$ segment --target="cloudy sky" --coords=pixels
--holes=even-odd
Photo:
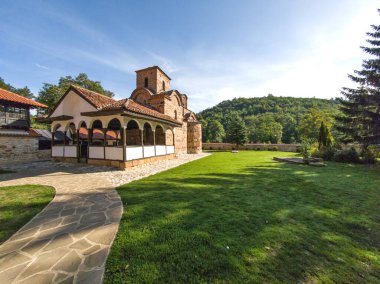
[[[225,100],[237,97],[252,97],[264,95],[330,98],[339,96],[339,88],[351,84],[346,75],[359,68],[365,56],[359,47],[364,44],[370,24],[380,24],[380,15],[376,12],[380,6],[378,0],[250,0],[148,1],[33,1],[1,0],[0,5],[0,77],[17,87],[28,86],[36,95],[44,82],[56,84],[58,77],[86,72],[91,79],[101,81],[104,87],[114,92],[117,99],[128,97],[135,86],[135,70],[157,64],[172,77],[172,87],[189,96],[190,108],[199,111]]]

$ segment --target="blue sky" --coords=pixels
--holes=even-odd
[[[365,44],[366,34],[370,24],[380,24],[380,19],[377,10],[380,6],[377,0],[290,0],[244,1],[232,0],[174,1],[33,1],[1,0],[0,8],[0,77],[17,87],[28,86],[36,95],[44,82],[57,83],[58,77],[86,72],[91,79],[101,81],[104,87],[114,92],[117,99],[128,97],[135,87],[135,70],[157,64],[172,77],[172,87],[189,96],[190,107],[197,112],[224,100],[239,97],[265,96],[269,93],[279,96],[312,97],[330,98],[339,96],[339,88],[352,84],[347,78],[347,74],[360,67],[364,55],[358,46]]]

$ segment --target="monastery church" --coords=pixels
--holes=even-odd
[[[51,123],[52,137],[52,157],[56,160],[72,162],[85,162],[91,164],[112,166],[122,168],[126,168],[163,159],[171,159],[181,154],[189,153],[189,154],[202,152],[201,125],[194,113],[188,109],[188,96],[170,88],[171,79],[158,65],[136,71],[136,88],[128,99],[116,100],[89,90],[73,85],[66,92],[51,111],[48,118]],[[64,139],[57,139],[57,137],[64,137]]]

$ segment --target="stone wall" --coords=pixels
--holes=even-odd
[[[275,150],[289,152],[296,152],[297,148],[301,146],[300,144],[246,144],[243,146],[239,146],[239,149],[244,150]],[[202,146],[204,150],[231,150],[236,149],[236,145],[235,144],[225,143],[203,143],[203,146]]]
[[[189,122],[188,124],[187,139],[187,149],[189,154],[194,154],[203,152],[202,151],[202,128],[200,123],[196,122]]]
[[[187,148],[187,122],[183,122],[183,123],[182,127],[177,127],[176,126],[174,135],[175,139],[175,148],[176,154],[184,154],[188,153]]]
[[[23,161],[28,161],[44,159],[50,159],[50,150],[38,151],[38,137],[8,136],[0,136],[0,164],[5,163]]]

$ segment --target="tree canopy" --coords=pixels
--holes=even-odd
[[[306,125],[301,125],[302,120],[306,123],[304,116],[308,116],[311,109],[317,110],[330,127],[333,121],[333,117],[338,114],[339,101],[335,99],[325,100],[326,99],[309,98],[277,97],[269,94],[267,97],[253,98],[237,98],[230,100],[224,101],[213,107],[200,112],[198,116],[203,123],[203,132],[208,134],[203,136],[203,141],[208,142],[217,142],[210,139],[214,136],[208,126],[211,120],[220,122],[226,132],[228,131],[228,122],[230,113],[234,113],[241,117],[245,122],[247,128],[248,136],[250,142],[272,143],[277,142],[292,143],[301,141],[301,132],[306,129]],[[306,133],[317,139],[321,120],[316,123],[312,123],[313,130]]]
[[[22,96],[30,99],[34,99],[35,97],[28,87],[18,88],[15,87],[10,84],[5,82],[3,78],[0,77],[0,88],[4,89]]]
[[[101,94],[105,95],[109,97],[113,97],[115,95],[110,91],[104,89],[99,81],[94,81],[88,78],[87,74],[81,73],[74,78],[70,76],[61,77],[57,84],[44,83],[39,93],[37,100],[38,101],[48,106],[48,110],[49,112],[71,85],[76,85]]]

